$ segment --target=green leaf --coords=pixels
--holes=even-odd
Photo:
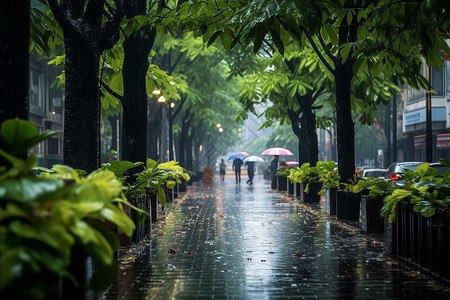
[[[40,134],[36,125],[31,122],[24,120],[17,119],[11,119],[4,121],[1,125],[0,137],[2,139],[7,151],[14,156],[19,157],[26,153],[26,151],[35,145],[53,135],[58,134],[58,132],[54,131],[49,132]]]
[[[156,161],[149,158],[147,158],[146,167],[148,169],[154,169],[156,167],[157,163]]]
[[[42,196],[56,191],[64,185],[63,181],[58,180],[41,178],[8,179],[0,182],[0,194],[2,194],[4,198],[20,202],[29,202],[37,199]]]
[[[176,181],[172,180],[168,180],[166,183],[168,189],[173,189],[176,185]]]
[[[158,195],[158,199],[160,204],[164,206],[166,203],[166,198],[164,189],[160,186],[159,186],[157,191]]]

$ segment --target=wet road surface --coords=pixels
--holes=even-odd
[[[104,299],[301,299],[450,299],[450,291],[427,277],[398,264],[383,253],[382,235],[362,235],[353,224],[343,223],[327,217],[320,206],[308,206],[296,203],[289,197],[270,190],[270,181],[265,181],[260,177],[255,177],[253,187],[245,184],[246,179],[236,186],[234,177],[228,176],[223,184],[216,175],[213,186],[199,184],[189,187],[189,192],[176,203],[162,221],[153,225],[151,240],[134,251],[121,256],[122,263],[118,281],[104,294]]]

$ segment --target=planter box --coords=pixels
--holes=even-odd
[[[278,186],[278,190],[281,191],[286,191],[287,189],[287,177],[278,177],[277,175]]]
[[[397,260],[408,265],[414,269],[419,270],[423,273],[439,281],[450,287],[450,258],[448,254],[450,251],[450,216],[448,211],[444,210],[437,210],[435,215],[431,217],[426,217],[414,212],[412,204],[399,203],[397,213],[397,221],[388,225],[386,232],[386,248],[392,254],[396,255]]]
[[[368,195],[361,195],[361,229],[363,233],[384,233],[384,218],[380,216],[380,211],[383,206],[383,202],[384,196],[375,197],[371,197]]]
[[[289,195],[294,195],[294,191],[295,183],[292,183],[288,178],[287,180],[287,190]]]
[[[325,193],[326,211],[327,215],[336,215],[336,194],[337,188],[326,188]]]
[[[158,211],[159,203],[158,199],[157,194],[154,194],[150,195],[150,209],[151,222],[157,222],[158,220]]]
[[[318,182],[311,182],[309,185],[309,190],[307,194],[305,191],[306,185],[307,184],[302,182],[301,184],[300,182],[300,201],[306,203],[319,203],[320,201],[320,197],[318,194],[321,189],[322,183]]]
[[[187,183],[186,181],[182,179],[182,183],[180,184],[179,185],[179,190],[177,191],[182,192],[186,192],[187,190]]]
[[[300,183],[294,183],[294,194],[296,198],[300,199],[301,197],[301,187]]]
[[[338,190],[336,193],[336,215],[338,220],[359,220],[360,210],[361,194],[346,193],[343,191]]]
[[[203,175],[204,173],[203,182],[205,184],[213,184],[214,170],[213,168],[203,168]]]

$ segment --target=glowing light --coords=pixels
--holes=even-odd
[[[55,115],[56,113],[57,112],[53,111],[52,114]]]
[[[160,95],[161,93],[162,92],[158,89],[155,89],[152,93],[155,95]]]
[[[222,127],[221,126],[221,124],[219,123],[215,126],[218,128]]]
[[[224,131],[223,128],[219,128],[219,132],[223,133],[222,132]]]
[[[239,128],[238,131],[241,132],[241,128]]]
[[[160,96],[157,100],[158,103],[165,103],[166,101],[165,97],[164,96]]]
[[[175,107],[175,103],[173,101],[170,105],[171,108],[174,108]]]
[[[171,80],[170,85],[175,85],[175,82],[172,81]]]
[[[202,152],[203,148],[201,144],[199,147],[199,151]]]

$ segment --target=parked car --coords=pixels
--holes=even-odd
[[[386,170],[384,169],[362,169],[362,171],[360,175],[364,177],[372,177],[376,178],[380,177],[384,177]]]
[[[402,174],[403,174],[405,169],[406,169],[414,171],[419,165],[426,163],[424,162],[394,162],[386,169],[385,178],[389,179],[393,181],[397,184],[399,185],[403,185],[404,183],[404,179],[402,179]]]
[[[444,165],[439,162],[434,162],[436,163],[430,163],[430,167],[431,167],[435,168],[438,172],[440,176],[441,175],[445,172],[446,172],[450,171],[450,168]]]

